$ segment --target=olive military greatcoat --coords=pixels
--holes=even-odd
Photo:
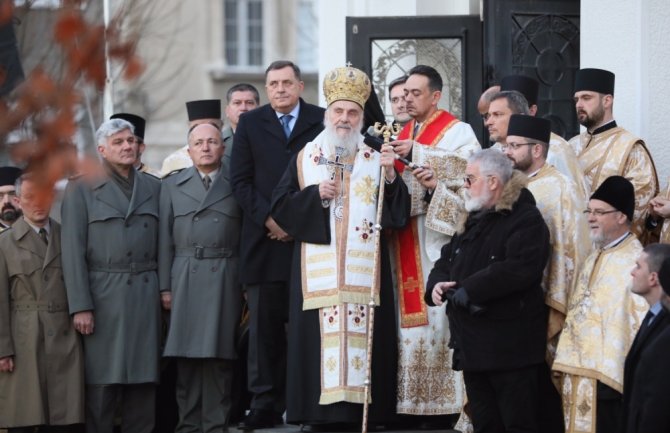
[[[62,227],[63,267],[68,296],[70,314],[92,310],[94,315],[94,333],[83,337],[87,385],[148,383],[158,381],[160,306],[157,270],[158,216],[160,181],[151,175],[135,171],[132,196],[129,201],[118,185],[108,177],[82,178],[68,183],[62,206]]]
[[[79,338],[71,323],[67,308],[67,300],[61,265],[60,225],[51,219],[48,247],[37,234],[22,218],[0,235],[0,357],[13,356],[15,365],[14,371],[0,373],[0,427],[15,427],[47,424],[54,425],[64,425],[84,422],[84,379],[83,356]]]
[[[240,286],[238,280],[238,254],[240,237],[241,211],[236,202],[226,173],[221,170],[207,191],[196,168],[190,167],[163,179],[160,204],[159,269],[161,291],[172,291],[172,301],[170,325],[164,355],[172,357],[232,359],[236,357],[235,346],[235,333],[239,323],[242,302]]]

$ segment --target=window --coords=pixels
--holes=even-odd
[[[227,64],[231,66],[263,66],[263,0],[225,0],[224,7],[225,56]]]
[[[313,71],[317,70],[318,36],[318,19],[313,0],[299,0],[297,7],[297,17],[296,21],[297,37],[297,61],[301,68],[306,71]]]

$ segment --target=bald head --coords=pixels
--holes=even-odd
[[[496,85],[490,87],[482,93],[478,102],[478,110],[484,120],[486,118],[491,100],[494,95],[500,92],[500,85]]]
[[[222,141],[222,137],[221,130],[210,124],[205,123],[195,126],[189,131],[188,140],[188,152],[196,168],[201,172],[208,173],[219,168],[223,156],[224,148]]]

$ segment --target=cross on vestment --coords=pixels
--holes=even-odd
[[[341,162],[341,159],[344,155],[346,149],[342,147],[336,147],[336,152],[334,160],[328,159],[323,156],[319,157],[318,165],[326,165],[331,174],[330,180],[334,180],[339,171],[340,183],[340,193],[335,199],[335,203],[334,212],[337,219],[341,220],[343,216],[344,177],[344,171],[353,172],[353,164],[348,164]],[[322,200],[323,207],[328,207],[330,204],[330,200]]]

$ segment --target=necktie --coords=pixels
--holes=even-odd
[[[203,178],[203,181],[205,189],[208,190],[211,184],[211,178],[207,175],[206,174]]]
[[[420,128],[420,124],[417,122],[416,121],[414,126],[413,133],[413,139],[417,139],[416,138],[417,133]]]
[[[291,131],[290,126],[290,122],[293,117],[292,115],[288,114],[284,115],[280,118],[286,138],[290,137]]]
[[[48,245],[48,239],[47,232],[44,228],[40,228],[38,233],[43,242]]]
[[[649,327],[650,321],[654,318],[655,314],[650,310],[649,310],[644,318],[640,327],[639,334],[643,334],[647,329]]]

